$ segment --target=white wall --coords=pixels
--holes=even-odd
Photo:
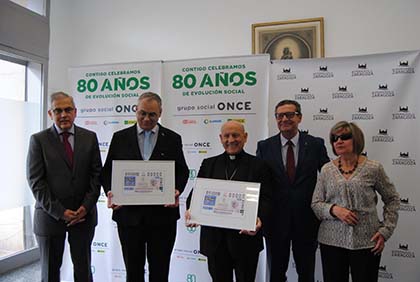
[[[28,57],[28,55],[36,57],[34,59],[43,61],[48,58],[49,25],[48,17],[44,17],[21,6],[10,1],[0,1],[0,43],[2,51],[9,51],[4,48],[10,48],[13,54]]]
[[[325,25],[325,57],[331,57],[356,55],[420,49],[420,39],[418,35],[420,4],[420,0],[347,0],[213,0],[209,1],[197,0],[63,0],[52,0],[51,5],[50,23],[51,27],[49,73],[49,93],[59,90],[69,91],[67,80],[67,68],[71,66],[135,61],[164,60],[251,54],[252,49],[251,34],[251,24],[256,23],[318,17],[324,17]]]

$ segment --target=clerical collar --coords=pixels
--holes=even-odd
[[[225,152],[224,154],[225,154],[227,159],[231,161],[235,161],[242,158],[244,154],[245,154],[243,150],[237,154],[231,155],[230,155]]]

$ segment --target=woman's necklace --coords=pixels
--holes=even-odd
[[[342,173],[344,175],[349,175],[353,174],[353,173],[356,169],[358,166],[358,158],[356,161],[352,169],[347,171],[343,170],[342,167],[341,158],[339,158],[338,161],[338,168],[341,174]]]

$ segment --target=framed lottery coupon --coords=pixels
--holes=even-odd
[[[111,190],[113,194],[112,203],[119,205],[150,205],[175,204],[175,161],[151,161],[129,160],[113,160]]]
[[[255,231],[258,207],[258,203],[260,188],[260,183],[224,180],[220,180],[203,178],[197,178],[193,192],[191,204],[191,218],[190,223],[195,223],[208,226],[219,227],[242,230],[240,229]]]

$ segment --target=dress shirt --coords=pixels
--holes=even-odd
[[[143,154],[144,142],[144,136],[145,138],[144,131],[146,130],[141,129],[137,123],[137,133],[138,143],[140,150],[143,159],[145,159]],[[151,137],[150,135],[151,145],[151,156],[156,144],[159,130],[159,126],[157,124],[151,131]]]

